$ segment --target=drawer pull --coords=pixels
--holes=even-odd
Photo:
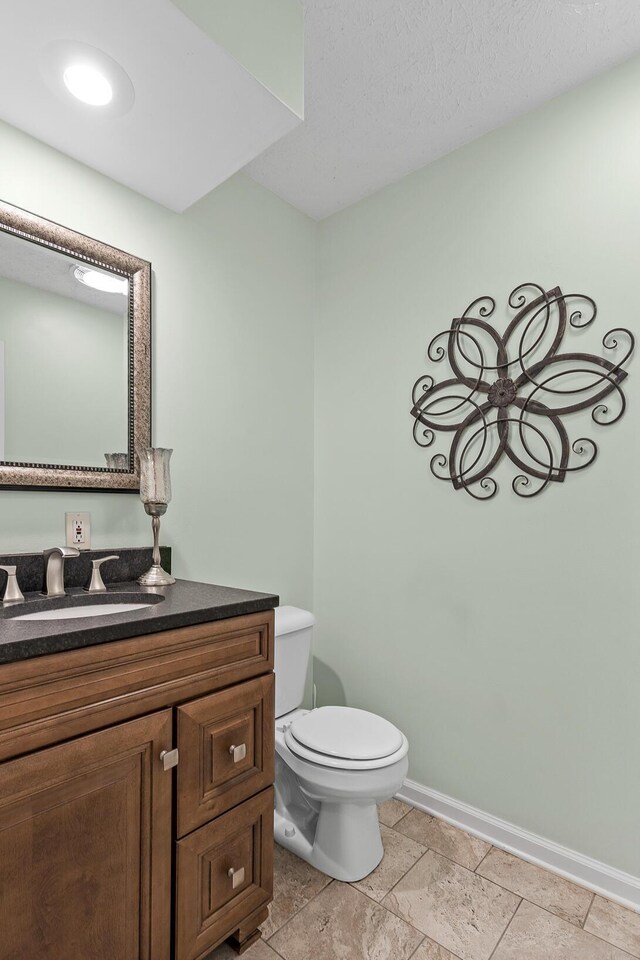
[[[237,763],[245,759],[246,755],[246,744],[243,743],[239,745],[233,745],[229,747],[229,753],[233,758],[233,762]]]
[[[229,868],[228,872],[228,876],[232,881],[232,889],[236,890],[235,889],[240,886],[244,883],[245,875],[245,871],[244,867],[237,870],[233,868]]]
[[[162,762],[164,771],[168,771],[177,766],[179,761],[179,752],[177,748],[170,751],[162,751],[160,754],[160,759]]]

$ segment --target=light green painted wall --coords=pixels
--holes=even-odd
[[[427,341],[477,296],[488,292],[503,299],[518,282],[531,280],[592,294],[601,308],[597,328],[572,341],[597,353],[605,330],[623,323],[640,332],[637,285],[640,234],[640,59],[636,59],[323,222],[320,231],[320,298],[316,342],[316,499],[315,542],[316,679],[320,703],[345,701],[387,715],[409,735],[411,778],[636,875],[640,874],[640,769],[637,740],[640,721],[639,551],[640,356],[631,363],[626,418],[608,431],[589,428],[601,443],[601,457],[591,469],[527,503],[517,499],[508,486],[514,470],[499,471],[500,495],[483,505],[435,480],[428,471],[429,455],[411,440],[410,389],[425,369]]]
[[[0,339],[5,345],[5,460],[46,463],[61,463],[80,466],[105,466],[104,453],[127,450],[127,328],[125,308],[122,316],[52,292],[0,277]]]
[[[286,602],[311,606],[313,439],[312,311],[315,288],[316,227],[313,222],[241,174],[232,179],[181,215],[175,214],[54,151],[10,127],[0,124],[0,198],[151,260],[153,267],[153,375],[154,443],[175,448],[172,464],[174,499],[163,522],[163,541],[174,546],[174,568],[178,576],[278,592]],[[137,496],[0,491],[0,551],[43,548],[63,541],[65,510],[91,510],[94,545],[104,547],[150,543],[150,525]]]
[[[172,0],[175,4],[206,33],[222,46],[256,78],[300,117],[304,115],[304,11],[300,0],[191,0]]]
[[[318,616],[315,677],[321,702],[347,701],[385,714],[405,730],[411,741],[411,777],[637,875],[640,871],[637,819],[640,791],[636,738],[640,720],[640,656],[637,577],[640,510],[634,484],[640,463],[634,364],[629,382],[627,415],[620,425],[601,435],[602,456],[590,472],[523,504],[508,489],[509,470],[499,474],[503,490],[493,503],[478,504],[431,478],[426,457],[410,440],[409,390],[424,366],[425,343],[454,313],[483,291],[503,296],[518,282],[530,278],[590,292],[601,306],[600,332],[623,321],[637,329],[634,282],[639,245],[640,61],[636,60],[364,201],[320,225],[319,286],[316,299],[316,226],[241,174],[178,216],[4,125],[0,125],[0,197],[152,260],[154,271],[154,443],[174,447],[174,498],[162,527],[179,575],[280,592],[283,601],[313,608]],[[62,540],[65,509],[92,510],[94,544],[107,547],[148,543],[149,523],[135,496],[0,491],[0,550],[40,549]],[[316,306],[315,598],[312,594],[313,360],[312,320]],[[580,341],[597,350],[596,334]]]

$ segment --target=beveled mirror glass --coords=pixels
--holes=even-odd
[[[150,263],[0,200],[0,488],[32,488],[134,491],[139,490],[139,466],[135,450],[151,444],[150,397]]]

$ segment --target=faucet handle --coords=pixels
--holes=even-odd
[[[100,568],[103,563],[110,560],[115,560],[119,559],[119,555],[110,555],[101,558],[92,560],[92,573],[89,586],[84,588],[86,592],[93,593],[103,593],[107,591],[102,577]]]
[[[18,584],[15,565],[9,566],[0,566],[0,570],[7,572],[7,580],[5,592],[2,602],[4,604],[19,603],[24,601],[24,596]]]

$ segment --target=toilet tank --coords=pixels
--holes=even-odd
[[[315,620],[313,613],[293,606],[279,606],[275,610],[275,716],[280,717],[299,707],[303,703],[307,671],[311,651],[312,631]]]

